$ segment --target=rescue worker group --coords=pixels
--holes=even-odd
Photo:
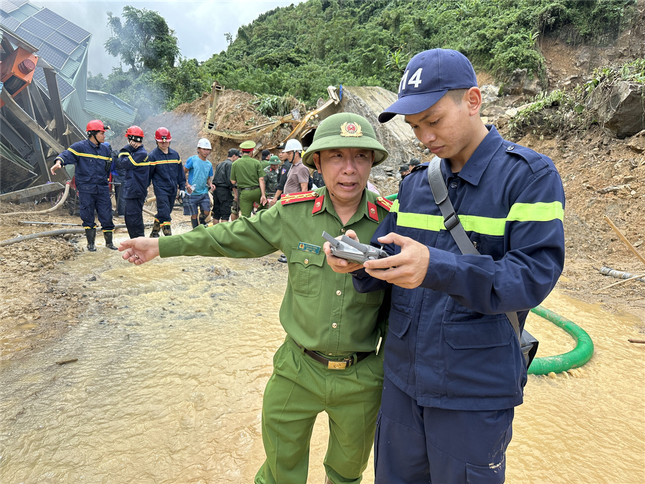
[[[251,158],[256,144],[246,140],[213,170],[208,139],[199,139],[196,153],[183,164],[178,153],[170,148],[171,134],[165,127],[155,131],[156,148],[147,154],[141,143],[145,135],[137,125],[126,130],[127,143],[114,159],[104,137],[108,128],[98,119],[87,124],[87,138],[59,154],[51,173],[65,164],[74,164],[82,218],[89,250],[95,250],[96,210],[107,247],[114,250],[112,209],[105,166],[124,184],[118,198],[130,238],[119,244],[123,259],[138,266],[159,257],[184,256],[254,258],[277,252],[288,265],[287,286],[278,317],[287,337],[273,358],[274,368],[263,395],[262,434],[266,459],[254,478],[256,484],[306,484],[311,434],[318,413],[329,415],[329,441],[324,463],[327,484],[360,483],[374,444],[375,483],[504,483],[507,448],[511,440],[514,408],[522,403],[528,369],[512,319],[518,319],[521,333],[529,310],[542,302],[555,285],[564,267],[564,190],[551,158],[502,138],[494,125],[485,125],[479,115],[482,98],[471,62],[456,50],[434,49],[416,54],[408,64],[399,85],[398,99],[377,117],[383,124],[400,114],[418,139],[435,155],[432,161],[415,165],[401,183],[394,203],[367,189],[370,171],[389,157],[367,118],[348,112],[328,116],[319,125],[307,150],[292,138],[274,155],[263,152],[262,161]],[[389,256],[360,263],[334,256],[322,232],[382,248]],[[150,237],[145,237],[142,210],[151,182],[158,205]],[[171,212],[178,197],[194,229],[172,236]],[[434,199],[435,187],[442,182],[453,212],[444,215],[445,200]],[[460,226],[472,251],[460,249],[454,227]],[[321,179],[312,190],[310,168]]]

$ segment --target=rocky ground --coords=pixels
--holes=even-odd
[[[561,174],[566,192],[565,228],[567,252],[565,269],[557,287],[575,298],[599,304],[609,312],[629,312],[642,322],[626,338],[645,339],[645,282],[631,281],[608,287],[620,281],[600,274],[599,269],[604,266],[636,274],[645,274],[645,219],[645,133],[622,140],[611,137],[598,125],[585,132],[562,132],[550,137],[532,134],[516,141],[551,157]],[[78,275],[63,273],[60,262],[77,256],[85,247],[84,237],[67,236],[36,239],[0,248],[0,290],[4,296],[0,310],[0,360],[19,358],[31,350],[57,337],[78,322],[87,306],[59,282]],[[158,126],[168,126],[176,140],[173,145],[185,158],[196,153],[192,146],[200,136],[208,137],[214,145],[212,161],[224,159],[227,150],[238,143],[212,136],[202,129],[211,96],[206,95],[189,105],[182,105],[173,112],[160,115],[143,123],[144,131],[151,134]],[[600,58],[596,50],[569,47],[555,41],[543,43],[551,84],[559,85],[586,74]],[[7,212],[44,210],[50,207],[49,201],[45,200],[38,206],[0,204],[0,240],[6,240],[17,236],[61,227],[21,224],[21,220],[48,222],[80,223],[79,219],[62,210],[44,215],[7,216]],[[230,90],[220,101],[224,107],[217,120],[219,128],[242,130],[254,112],[249,104],[250,94]],[[612,50],[604,49],[602,60],[620,60],[632,55],[629,39],[635,34],[628,32]],[[273,147],[289,133],[279,132],[260,139],[262,146]],[[635,255],[605,221],[609,218],[641,255]],[[395,191],[399,181],[395,177],[377,186],[385,194]],[[504,118],[493,119],[505,136]],[[100,250],[105,250],[99,237]],[[487,76],[482,72],[479,81]],[[576,315],[566,315],[574,320]]]

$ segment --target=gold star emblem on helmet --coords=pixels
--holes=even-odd
[[[340,129],[341,129],[340,135],[346,137],[363,137],[362,130],[360,124],[353,122],[346,122],[341,125]]]

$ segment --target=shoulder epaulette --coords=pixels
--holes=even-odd
[[[389,212],[394,202],[390,200],[383,197],[378,197],[376,201],[377,204]]]
[[[530,168],[533,173],[545,168],[548,167],[548,163],[541,154],[529,148],[512,143],[510,143],[506,148],[506,153],[519,156],[527,162]]]
[[[303,192],[290,194],[282,197],[281,200],[281,204],[284,205],[301,202],[304,201],[308,201],[316,199],[319,195],[314,191],[310,191],[308,192]]]

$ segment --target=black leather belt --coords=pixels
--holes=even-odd
[[[254,190],[260,188],[259,186],[255,186],[253,187],[249,187],[241,188],[241,190]]]
[[[341,360],[335,360],[327,358],[313,351],[304,348],[304,352],[308,356],[324,365],[329,369],[336,370],[343,370],[361,361],[374,353],[375,352],[357,352]],[[303,347],[294,340],[293,341],[301,350]]]

